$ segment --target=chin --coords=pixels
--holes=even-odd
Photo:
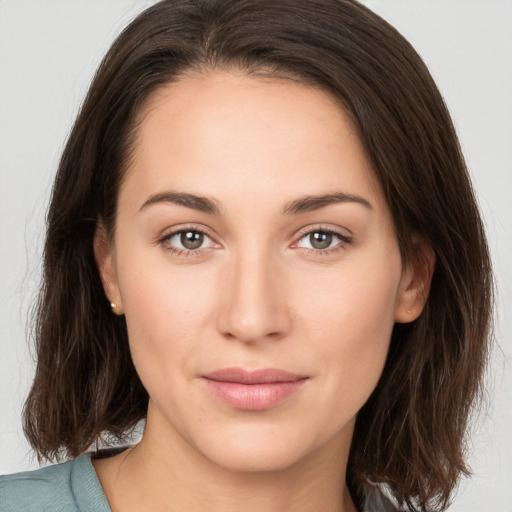
[[[276,472],[285,470],[299,463],[321,446],[316,446],[317,440],[309,439],[306,433],[301,433],[299,429],[288,429],[271,425],[246,425],[228,429],[221,432],[217,428],[215,437],[202,438],[200,443],[196,443],[196,449],[204,456],[215,464],[229,471],[241,473],[248,472]]]
[[[303,458],[304,454],[298,449],[280,445],[277,450],[269,449],[262,446],[258,443],[251,446],[245,444],[242,446],[236,445],[227,447],[225,446],[220,450],[210,450],[209,458],[211,462],[231,472],[238,473],[260,473],[277,472],[285,470],[296,464]]]

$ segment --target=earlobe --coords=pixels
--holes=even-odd
[[[416,320],[422,312],[430,291],[431,282],[435,266],[435,254],[431,246],[415,235],[413,242],[415,250],[413,260],[408,266],[403,275],[397,300],[395,312],[395,322],[402,323],[407,323]]]
[[[109,302],[113,313],[120,315],[124,312],[120,295],[115,268],[115,264],[114,251],[105,226],[102,221],[98,221],[95,232],[93,246],[96,263],[105,293],[106,298]]]

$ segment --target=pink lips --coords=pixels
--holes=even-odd
[[[249,371],[239,368],[226,368],[209,373],[202,376],[208,390],[223,402],[231,407],[243,410],[263,410],[273,407],[297,391],[307,381],[306,377],[295,374],[282,370],[272,368],[259,370]]]

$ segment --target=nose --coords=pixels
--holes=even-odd
[[[278,340],[287,335],[291,327],[291,320],[285,299],[286,279],[280,267],[281,263],[274,261],[262,252],[258,254],[254,251],[249,254],[241,255],[229,265],[221,293],[220,310],[218,316],[218,329],[225,337],[235,339],[247,344],[253,344],[268,340]]]

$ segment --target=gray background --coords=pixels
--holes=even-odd
[[[52,179],[66,136],[95,69],[111,41],[134,15],[153,2],[146,0],[0,0],[0,412],[0,474],[38,467],[21,432],[20,411],[34,371],[27,340],[29,313],[38,284],[44,215]],[[366,4],[396,26],[415,46],[430,68],[453,115],[469,165],[488,231],[497,280],[497,341],[488,378],[489,407],[474,423],[470,460],[475,476],[462,484],[450,512],[512,511],[512,334],[512,319],[506,313],[512,309],[512,0],[365,0]]]

